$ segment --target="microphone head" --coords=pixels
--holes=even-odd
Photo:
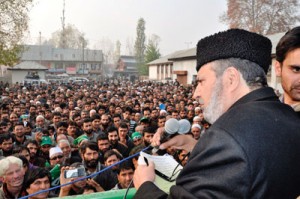
[[[175,118],[171,118],[167,120],[165,124],[165,129],[166,133],[171,134],[171,135],[177,133],[179,130],[180,125],[178,120],[174,119]]]
[[[189,132],[191,127],[191,126],[190,122],[186,119],[183,119],[179,120],[179,127],[180,125],[178,132],[180,134],[185,134]]]

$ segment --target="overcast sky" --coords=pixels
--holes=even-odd
[[[146,30],[145,32],[147,37],[153,34],[158,35],[161,39],[159,47],[162,54],[165,55],[180,50],[196,46],[198,40],[207,35],[223,30],[227,29],[227,26],[219,22],[219,16],[226,11],[226,0],[65,0],[65,23],[75,25],[80,31],[85,33],[86,37],[89,41],[89,48],[99,47],[99,42],[105,38],[109,38],[114,44],[118,39],[121,43],[121,54],[126,54],[126,41],[130,40],[134,43],[136,36],[136,29],[138,18],[143,17],[146,22]],[[39,39],[39,32],[41,32],[43,38],[49,39],[52,33],[62,28],[61,21],[63,5],[63,0],[34,0],[34,6],[30,12],[30,21],[29,25],[30,35],[27,41],[34,44]]]

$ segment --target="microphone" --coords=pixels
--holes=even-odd
[[[186,119],[182,119],[178,121],[177,119],[171,118],[167,120],[165,124],[165,131],[162,135],[160,141],[162,143],[163,143],[169,140],[177,135],[189,133],[191,126],[190,122]],[[160,150],[158,145],[157,147],[153,147],[152,152],[152,154],[156,153]]]

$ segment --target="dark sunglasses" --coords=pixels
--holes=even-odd
[[[51,158],[51,160],[55,160],[63,158],[63,157],[64,156],[61,155]]]

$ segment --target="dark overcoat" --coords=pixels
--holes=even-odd
[[[262,88],[251,92],[240,99],[225,113],[220,117],[200,139],[194,148],[187,164],[182,171],[176,181],[176,185],[171,187],[169,196],[156,187],[152,182],[147,182],[141,185],[134,198],[152,199],[159,198],[208,198],[231,199],[293,199],[300,195],[300,120],[291,107],[280,102],[271,88]]]

